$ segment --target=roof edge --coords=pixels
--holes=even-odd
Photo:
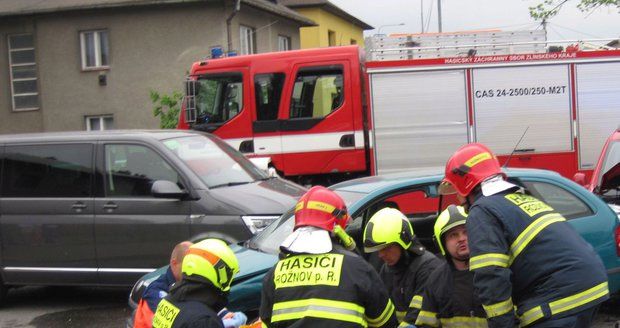
[[[327,0],[322,3],[300,4],[284,5],[290,8],[308,8],[317,7],[322,8],[331,13],[345,20],[352,22],[356,25],[360,27],[364,30],[371,30],[376,28],[366,23],[360,19],[347,12],[341,8]]]

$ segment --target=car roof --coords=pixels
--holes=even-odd
[[[93,131],[74,131],[54,132],[34,133],[14,134],[0,135],[0,143],[40,142],[54,142],[77,141],[110,140],[137,139],[150,139],[163,140],[178,137],[184,137],[198,135],[207,135],[207,134],[195,131],[185,130],[115,130]]]

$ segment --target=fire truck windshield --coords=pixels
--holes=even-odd
[[[239,114],[243,108],[243,96],[242,75],[238,73],[229,74],[207,75],[199,77],[196,84],[195,94],[197,115],[196,120],[196,124],[219,124],[227,121]]]

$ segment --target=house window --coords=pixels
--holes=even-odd
[[[249,27],[241,25],[240,28],[240,54],[243,55],[252,54],[256,53],[255,32],[254,28]]]
[[[356,45],[357,44],[357,40],[353,39],[350,39],[350,44],[352,45]]]
[[[8,36],[9,65],[12,99],[13,110],[18,111],[35,110],[39,109],[39,101],[37,79],[37,71],[35,57],[34,38],[32,34],[20,34],[18,35],[12,35]]]
[[[336,46],[336,33],[333,31],[329,30],[328,33],[328,46]]]
[[[92,131],[109,130],[114,129],[114,123],[112,115],[104,115],[100,116],[86,116],[86,131]]]
[[[109,49],[108,30],[97,30],[95,31],[88,31],[80,32],[81,57],[82,61],[82,69],[86,70],[89,69],[109,68]]]
[[[286,51],[291,50],[291,42],[290,37],[279,35],[278,38],[278,50],[281,51]]]

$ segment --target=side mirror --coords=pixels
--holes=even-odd
[[[585,175],[584,173],[578,172],[579,173],[575,173],[575,174],[573,177],[573,181],[574,181],[580,185],[585,187],[586,186]]]
[[[167,180],[158,180],[153,183],[151,188],[151,192],[154,197],[159,198],[175,198],[179,199],[185,196],[187,192],[180,189],[177,184]]]
[[[269,163],[271,162],[271,158],[269,157],[254,157],[248,159],[256,166],[263,171],[267,173],[269,177],[277,177],[279,176],[276,171],[273,167],[269,167]]]

